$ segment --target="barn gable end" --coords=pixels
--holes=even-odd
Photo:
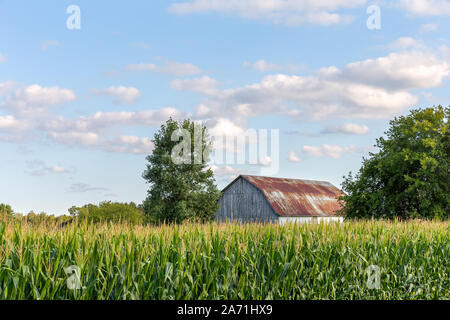
[[[220,207],[215,219],[223,222],[229,220],[237,220],[243,222],[273,222],[278,220],[278,216],[265,198],[262,192],[257,188],[240,176],[239,176],[222,191],[222,195],[219,201]]]

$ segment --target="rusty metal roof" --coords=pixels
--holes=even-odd
[[[250,183],[261,191],[275,212],[280,216],[292,216],[290,217],[313,216],[319,217],[324,216],[331,216],[335,215],[337,210],[341,208],[337,198],[345,193],[328,182],[307,180],[280,178],[266,177],[245,175],[241,175],[241,177]]]

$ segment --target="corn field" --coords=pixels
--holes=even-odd
[[[228,299],[450,299],[449,233],[450,223],[433,221],[388,222],[368,221],[339,224],[280,225],[236,224],[196,224],[152,226],[134,226],[123,224],[74,224],[62,227],[57,225],[31,225],[8,222],[0,223],[0,299]],[[379,268],[379,277],[373,278],[370,271]]]

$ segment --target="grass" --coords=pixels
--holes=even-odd
[[[11,222],[0,223],[0,299],[387,299],[450,299],[449,260],[449,239],[450,223],[433,221],[388,222],[370,221],[323,225],[279,225],[191,224],[176,226],[131,226],[124,224],[82,225],[75,224],[63,227],[52,224],[42,225],[15,224]],[[367,267],[377,265],[381,270],[380,289],[370,289],[367,285],[368,278]],[[80,275],[74,272],[78,266]]]

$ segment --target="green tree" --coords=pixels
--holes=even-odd
[[[10,205],[1,203],[0,206],[0,216],[7,217],[12,217],[14,213],[12,207]]]
[[[76,217],[80,220],[87,220],[91,222],[111,222],[109,221],[118,222],[128,222],[133,224],[142,222],[143,215],[140,209],[133,202],[125,203],[106,201],[99,204],[100,205],[89,204],[79,207],[74,206],[68,209],[70,215],[75,218]]]
[[[450,172],[449,162],[450,158],[449,123],[448,125],[449,108],[437,107],[413,110],[408,116],[401,116],[391,121],[389,130],[385,132],[386,138],[380,137],[377,141],[375,146],[380,150],[376,153],[370,153],[369,158],[363,160],[363,164],[357,175],[353,177],[351,173],[345,179],[343,183],[343,190],[348,194],[340,198],[344,201],[345,207],[341,210],[347,217],[354,218],[366,217],[381,218],[398,218],[402,219],[413,218],[436,218],[449,219],[450,197],[449,190]]]
[[[147,157],[148,165],[142,177],[150,184],[148,196],[144,202],[144,211],[152,221],[181,222],[185,219],[207,221],[213,218],[218,209],[218,200],[220,193],[217,188],[212,170],[207,167],[211,151],[211,144],[206,126],[195,123],[189,119],[177,122],[170,118],[155,135],[153,153]]]

